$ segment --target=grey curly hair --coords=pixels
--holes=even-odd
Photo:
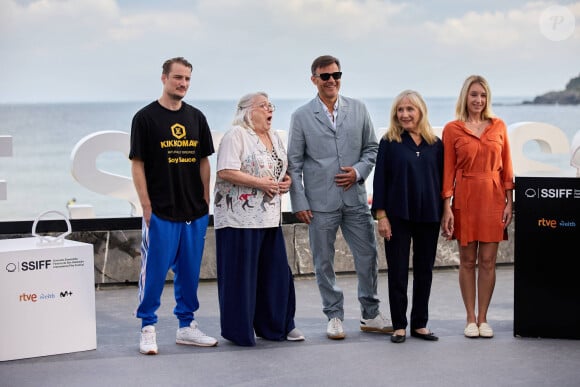
[[[254,129],[251,119],[252,108],[254,99],[257,97],[262,96],[268,98],[267,93],[263,92],[256,92],[252,93],[249,93],[241,97],[237,105],[237,109],[232,122],[232,125],[236,125],[251,129]]]

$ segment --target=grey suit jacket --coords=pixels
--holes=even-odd
[[[293,212],[308,210],[323,212],[335,211],[344,205],[353,206],[367,203],[367,195],[364,181],[369,175],[375,165],[378,145],[371,118],[364,104],[355,99],[339,96],[338,111],[335,131],[323,108],[318,96],[295,111],[291,117],[288,142],[288,171],[292,179],[292,184],[290,192]],[[339,167],[352,166],[359,172],[361,180],[346,191],[335,183],[335,175],[342,172]]]

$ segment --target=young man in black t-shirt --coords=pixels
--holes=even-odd
[[[142,320],[140,352],[146,354],[157,354],[155,325],[157,321],[156,311],[160,305],[160,300],[168,270],[173,269],[176,305],[174,312],[179,322],[176,338],[178,344],[205,346],[217,346],[217,340],[204,334],[199,328],[193,314],[198,308],[197,290],[205,237],[208,222],[210,169],[209,156],[214,153],[213,142],[207,120],[201,111],[182,101],[190,84],[192,65],[182,57],[168,59],[163,65],[162,81],[163,85],[162,96],[136,113],[132,121],[130,158],[132,162],[132,176],[143,210],[142,245],[142,265],[139,283],[139,305],[136,316]]]

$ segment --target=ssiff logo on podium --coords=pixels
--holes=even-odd
[[[3,312],[3,317],[0,321],[0,361],[75,352],[96,349],[96,335],[93,246],[89,244],[66,240],[56,244],[38,244],[38,238],[21,238],[0,241],[0,308]]]
[[[578,257],[578,242],[580,223],[580,179],[569,177],[516,177],[515,203],[514,278],[514,337],[536,337],[580,339],[580,309],[577,304],[580,294],[580,283],[577,276],[580,271],[580,261]]]

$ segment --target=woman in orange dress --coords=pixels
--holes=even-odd
[[[494,116],[491,109],[491,94],[488,82],[482,76],[472,75],[465,80],[456,105],[456,120],[445,124],[442,136],[444,148],[444,167],[442,197],[444,199],[443,216],[441,223],[442,235],[449,240],[457,238],[460,258],[459,279],[461,292],[467,315],[467,324],[463,334],[467,337],[493,337],[493,331],[487,320],[487,313],[495,285],[495,267],[499,242],[507,239],[507,228],[512,219],[513,196],[513,171],[506,125],[502,120]]]

